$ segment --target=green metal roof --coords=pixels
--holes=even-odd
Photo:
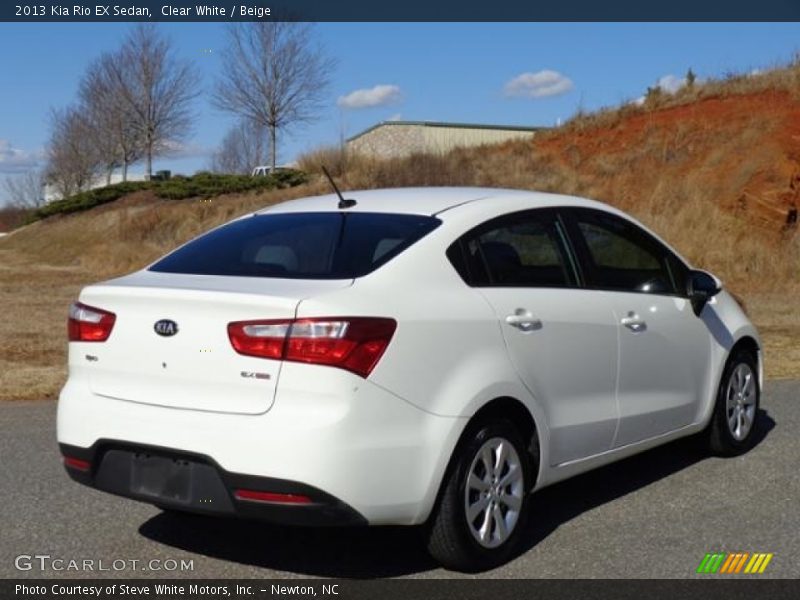
[[[412,121],[390,120],[380,122],[357,134],[346,139],[346,143],[352,141],[382,126],[393,126],[397,125],[404,126],[418,126],[433,127],[454,128],[477,129],[512,131],[534,132],[548,129],[545,127],[535,127],[513,126],[487,124],[459,123],[428,121]]]

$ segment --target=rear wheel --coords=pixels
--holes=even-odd
[[[757,373],[757,360],[750,351],[739,350],[730,357],[722,376],[712,419],[706,434],[710,451],[721,456],[732,456],[744,453],[752,447],[760,399],[760,391]]]
[[[428,547],[430,554],[445,567],[465,571],[485,570],[508,560],[514,552],[526,522],[530,484],[533,471],[529,454],[522,436],[509,420],[491,419],[473,428],[461,442],[447,475],[438,505],[432,518]]]

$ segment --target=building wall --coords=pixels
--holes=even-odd
[[[348,142],[348,149],[356,153],[381,158],[397,158],[420,152],[444,153],[458,147],[476,146],[486,144],[493,144],[515,139],[529,138],[534,136],[534,132],[528,131],[479,128],[436,126],[428,126],[421,124],[383,124]]]
[[[475,146],[487,144],[495,144],[514,139],[532,138],[535,133],[527,131],[488,129],[450,128],[444,127],[423,127],[424,145],[431,152],[446,152],[456,147]]]
[[[409,155],[416,152],[424,152],[424,142],[423,125],[382,125],[348,142],[348,149],[355,153],[378,158],[395,158]]]

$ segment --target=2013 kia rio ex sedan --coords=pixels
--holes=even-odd
[[[69,377],[58,402],[58,438],[68,474],[81,483],[171,510],[260,518],[292,524],[424,524],[430,553],[447,567],[466,570],[484,569],[508,559],[526,530],[530,493],[565,478],[683,436],[702,432],[715,454],[736,455],[750,448],[758,409],[762,367],[759,336],[733,297],[708,273],[695,270],[653,233],[611,206],[579,198],[523,191],[468,188],[420,188],[348,192],[348,202],[331,195],[285,202],[242,217],[198,237],[139,272],[84,288],[69,314]]]

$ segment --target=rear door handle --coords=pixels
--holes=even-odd
[[[542,323],[540,319],[536,318],[533,314],[526,310],[521,308],[516,310],[514,314],[505,317],[505,322],[511,326],[515,327],[525,332],[539,329],[542,327]]]
[[[647,326],[646,322],[634,312],[630,311],[627,316],[622,318],[620,321],[621,324],[632,331],[636,333],[642,332],[646,330]]]

